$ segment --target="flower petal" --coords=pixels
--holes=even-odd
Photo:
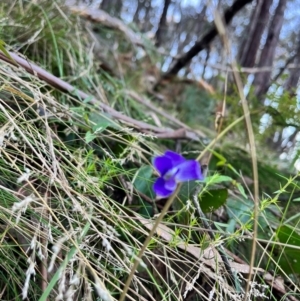
[[[177,165],[182,163],[186,161],[186,159],[179,154],[175,152],[171,151],[167,150],[169,151],[166,151],[164,155],[170,159],[171,159],[172,163],[172,167],[177,166]]]
[[[163,197],[167,197],[171,195],[174,191],[176,188],[176,182],[175,184],[175,188],[173,189],[169,189],[169,187],[172,188],[174,187],[168,184],[166,186],[166,181],[161,177],[157,179],[153,185],[153,189],[157,196]],[[173,181],[175,182],[174,179]],[[168,180],[167,182],[169,182]]]
[[[181,182],[193,180],[202,180],[203,178],[199,162],[198,162],[194,160],[187,160],[176,167],[179,169],[175,176],[175,180],[178,182]]]
[[[175,190],[177,186],[177,184],[174,178],[174,177],[172,178],[167,179],[169,180],[164,179],[165,183],[164,187],[168,190],[171,191],[175,191]]]
[[[162,176],[164,176],[167,171],[168,173],[168,170],[172,169],[172,163],[171,159],[167,157],[165,155],[163,156],[159,156],[154,158],[153,160],[153,164],[156,169],[160,174]]]

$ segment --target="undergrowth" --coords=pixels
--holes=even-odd
[[[32,2],[20,1],[12,4],[5,0],[1,5],[1,40],[5,40],[7,50],[14,51],[75,86],[73,93],[64,93],[21,68],[0,61],[0,131],[1,205],[0,284],[1,300],[112,300],[119,299],[130,270],[150,230],[150,226],[164,206],[166,200],[155,200],[152,185],[157,175],[152,165],[152,158],[168,149],[180,151],[187,158],[194,158],[207,151],[213,155],[205,182],[184,183],[175,200],[149,244],[131,284],[127,296],[128,300],[242,300],[248,275],[253,234],[254,206],[252,196],[252,171],[250,167],[250,155],[247,149],[235,141],[243,136],[240,122],[223,138],[212,144],[213,134],[195,141],[157,138],[155,134],[117,120],[89,99],[79,99],[76,89],[80,89],[129,116],[159,127],[175,125],[167,118],[158,116],[127,94],[129,88],[153,99],[157,106],[171,106],[160,102],[141,84],[145,78],[134,79],[134,73],[144,75],[146,66],[161,58],[151,47],[142,49],[130,44],[121,34],[103,27],[92,33],[92,24],[71,14],[56,2],[42,1]],[[263,153],[259,158],[260,188],[257,243],[257,253],[247,300],[288,300],[289,295],[299,298],[300,248],[299,221],[298,215],[299,185],[297,175],[277,168],[263,161]],[[188,125],[198,131],[206,119],[207,133],[213,133],[213,119],[209,108],[197,119],[192,108],[199,101],[195,95],[199,87],[183,87],[182,96],[189,100],[180,104],[182,118],[188,118]],[[229,286],[217,249],[218,245],[228,249],[227,255],[234,271],[236,287]],[[205,229],[192,201],[196,189],[201,184],[202,189],[196,196],[211,228]],[[104,70],[100,67],[106,59],[114,73]],[[107,57],[99,59],[95,53],[104,48]],[[130,64],[121,60],[126,52],[130,52]],[[108,45],[118,45],[113,49],[102,45],[98,41],[107,41]],[[141,51],[145,54],[142,59],[133,59]],[[207,231],[214,232],[214,241],[210,238]]]

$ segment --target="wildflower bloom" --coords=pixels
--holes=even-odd
[[[153,189],[158,197],[167,197],[171,195],[176,189],[177,183],[182,182],[193,180],[202,180],[203,178],[199,162],[195,160],[187,160],[180,155],[174,152],[170,151],[166,151],[163,156],[159,156],[154,158],[153,163],[154,166],[161,176],[154,182]]]

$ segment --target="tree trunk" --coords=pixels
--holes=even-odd
[[[273,63],[273,59],[274,61],[276,47],[278,43],[279,39],[280,32],[283,24],[284,18],[284,13],[286,6],[287,0],[280,0],[274,14],[273,18],[269,27],[267,38],[259,60],[258,67],[269,67],[270,70],[257,73],[253,82],[255,89],[255,93],[257,97],[260,97],[268,91],[270,84],[271,74],[271,70]]]
[[[288,78],[285,84],[285,88],[290,92],[291,96],[295,96],[296,90],[297,89],[300,76],[300,35],[299,37],[298,46],[296,52],[293,62],[294,65],[297,66],[297,67],[290,70],[290,73]]]
[[[247,29],[247,34],[241,47],[240,57],[239,61],[241,66],[246,67],[253,67],[255,64],[255,62],[259,48],[262,35],[268,23],[270,15],[269,11],[272,4],[273,0],[257,0],[257,4],[254,9],[251,19],[250,23]]]
[[[181,30],[178,30],[178,35],[180,38],[180,33],[185,31],[186,33],[186,39],[183,41],[178,40],[178,52],[176,52],[180,55],[183,51],[184,47],[191,42],[193,37],[197,34],[202,32],[205,27],[206,23],[205,18],[207,9],[207,5],[205,4],[202,9],[201,12],[196,15],[195,21],[191,22],[187,19],[184,21],[183,19],[180,23]],[[186,26],[184,23],[182,22],[186,22]]]
[[[139,19],[139,15],[143,7],[143,2],[142,0],[138,0],[137,3],[137,7],[135,13],[133,17],[133,22],[137,24],[137,26],[140,22]]]
[[[122,8],[122,0],[104,0],[100,3],[99,8],[105,11],[111,15],[115,17],[120,17],[120,15]]]
[[[184,67],[200,52],[204,49],[206,49],[213,40],[218,34],[217,28],[213,22],[210,28],[202,38],[198,41],[184,54],[172,65],[170,69],[162,78],[167,78],[175,75]],[[224,17],[225,24],[229,24],[233,17],[244,7],[249,3],[254,0],[236,0],[231,7],[227,8],[225,12]]]
[[[110,3],[112,1],[108,0],[102,0],[102,1],[99,6],[99,8],[104,10],[107,11],[109,9]]]
[[[150,19],[150,14],[152,7],[152,5],[151,0],[144,0],[144,5],[145,15],[143,19],[143,24],[142,29],[141,27],[142,32],[146,32],[150,30],[151,30],[152,26]]]
[[[162,14],[160,20],[157,31],[156,32],[155,36],[156,46],[158,47],[162,44],[163,36],[166,30],[166,18],[168,9],[171,2],[171,0],[165,0],[165,1]]]

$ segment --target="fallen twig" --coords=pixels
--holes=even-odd
[[[211,269],[206,270],[202,268],[213,280],[219,281],[218,275],[215,270],[219,268],[217,262],[222,261],[221,257],[218,253],[215,259],[215,253],[212,246],[210,246],[204,250],[200,247],[193,245],[189,244],[185,241],[180,239],[174,230],[173,230],[161,222],[155,230],[155,234],[159,237],[163,239],[168,242],[172,242],[176,236],[176,247],[188,253],[193,256],[197,260],[199,260],[212,269],[215,273],[207,273]],[[247,274],[251,273],[252,275],[258,272],[262,275],[262,277],[271,287],[284,296],[289,300],[294,301],[299,301],[299,299],[291,295],[291,291],[287,291],[287,289],[282,285],[277,277],[275,277],[268,272],[261,268],[255,268],[251,269],[249,264],[240,259],[238,260],[228,262],[231,269],[238,273]],[[137,214],[135,214],[135,218],[146,228],[150,231],[153,229],[155,221],[144,218]],[[226,253],[231,254],[228,250],[224,249]]]
[[[82,100],[90,98],[89,102],[98,106],[113,117],[138,129],[144,132],[147,131],[151,131],[155,135],[159,134],[163,134],[163,136],[158,138],[177,138],[175,139],[184,138],[192,139],[198,141],[199,139],[195,133],[189,133],[187,134],[182,132],[181,134],[171,129],[159,127],[134,119],[119,112],[107,105],[101,102],[95,98],[91,98],[89,94],[77,89],[73,86],[59,78],[55,76],[38,66],[22,58],[15,53],[9,52],[14,61],[13,61],[0,51],[0,59],[9,63],[15,66],[19,66],[23,67],[26,71],[44,81],[53,87],[65,92],[72,93],[76,92],[76,95]],[[175,134],[172,135],[173,131]]]
[[[130,97],[149,108],[150,109],[158,114],[159,114],[175,124],[183,128],[179,130],[187,129],[186,130],[192,131],[192,129],[187,125],[179,120],[173,116],[158,108],[145,98],[139,95],[134,91],[130,90],[126,90],[125,93]],[[203,138],[207,136],[203,133],[198,131],[197,135],[196,134],[194,135],[198,136]],[[188,136],[195,133],[188,133],[190,134],[186,136]]]
[[[188,139],[192,140],[199,141],[199,138],[196,133],[188,131],[184,128],[180,128],[182,129],[175,130],[171,132],[167,132],[156,134],[157,139],[158,138],[162,138],[181,139]]]
[[[65,4],[70,10],[71,12],[87,18],[94,22],[101,23],[108,27],[119,30],[124,33],[124,34],[130,41],[132,43],[139,46],[144,47],[142,39],[124,23],[121,20],[111,16],[106,12],[100,9],[93,6],[87,6],[87,4],[82,2],[78,5],[78,1],[66,0]]]

